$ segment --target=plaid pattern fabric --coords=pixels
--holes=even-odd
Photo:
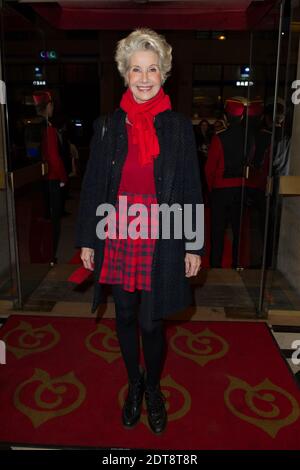
[[[152,211],[152,217],[150,217],[151,213],[151,204],[157,204],[156,196],[128,193],[123,192],[118,196],[127,196],[127,212],[124,207],[121,207],[119,212],[120,199],[117,200],[116,209],[116,236],[109,234],[105,242],[104,258],[99,280],[100,283],[114,284],[121,284],[124,290],[132,292],[136,289],[151,291],[151,275],[153,254],[158,228],[158,223],[157,210]],[[143,234],[145,229],[145,239],[140,236],[135,239],[129,236],[123,238],[127,230],[134,227],[130,223],[139,216],[139,213],[133,216],[127,216],[129,208],[133,204],[140,204],[142,203],[147,211],[141,213],[139,219],[142,223],[136,225],[136,232]]]

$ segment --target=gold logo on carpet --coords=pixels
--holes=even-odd
[[[86,339],[85,343],[88,350],[104,359],[110,364],[121,356],[120,349],[118,343],[116,332],[110,328],[103,324],[99,324],[94,332],[91,333]],[[94,345],[97,340],[97,346]],[[110,344],[112,342],[115,344]]]
[[[165,406],[168,413],[168,421],[174,421],[180,419],[186,415],[190,411],[191,405],[191,397],[187,389],[181,385],[176,382],[171,376],[172,375],[168,375],[162,379],[160,383],[162,392],[166,400]],[[125,400],[128,388],[128,384],[124,385],[119,393],[118,399],[120,407],[122,408]],[[141,417],[141,422],[149,428],[147,417],[146,404],[144,398],[143,405],[143,409]]]
[[[63,376],[59,377],[51,378],[48,372],[36,368],[32,377],[19,385],[16,390],[14,396],[14,404],[16,408],[30,419],[35,429],[51,419],[71,413],[81,405],[85,399],[86,395],[86,391],[85,387],[76,377],[74,372],[70,372]],[[25,395],[30,394],[28,402],[25,405]]]
[[[225,356],[229,349],[228,343],[221,337],[217,335],[209,329],[207,328],[200,332],[195,334],[188,330],[181,327],[176,328],[176,333],[171,337],[170,342],[172,348],[177,354],[195,362],[201,366],[205,366],[209,362]],[[182,339],[184,339],[185,344],[182,344]],[[186,351],[187,348],[190,351]]]
[[[239,418],[258,427],[264,431],[270,436],[275,438],[280,429],[293,423],[299,418],[300,414],[299,404],[294,397],[282,388],[274,384],[267,378],[259,384],[253,387],[246,382],[236,377],[228,376],[230,383],[224,395],[225,403],[232,413]]]
[[[7,332],[3,338],[7,346],[7,350],[13,353],[17,359],[33,354],[43,352],[52,348],[59,342],[60,338],[59,332],[53,328],[51,324],[46,325],[41,327],[33,328],[31,324],[25,321],[20,321],[19,325],[15,328]]]

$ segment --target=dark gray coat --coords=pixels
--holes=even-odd
[[[127,114],[122,110],[118,108],[108,120],[107,130],[102,139],[102,127],[100,119],[95,122],[95,131],[91,145],[91,151],[82,187],[78,220],[76,231],[76,247],[89,247],[95,249],[94,290],[94,297],[91,312],[95,312],[98,306],[102,301],[102,287],[98,280],[102,265],[104,252],[104,241],[96,238],[96,226],[100,218],[96,216],[96,207],[103,202],[115,204],[123,166],[127,153],[127,133],[125,119]],[[154,122],[160,146],[160,155],[154,160],[154,174],[158,204],[165,203],[171,205],[175,203],[182,205],[188,203],[193,204],[202,203],[201,186],[194,135],[191,123],[183,114],[168,110],[157,115]],[[153,319],[164,318],[188,306],[191,300],[189,281],[185,276],[185,239],[164,239],[160,238],[156,241],[153,259],[151,280],[152,290]],[[202,254],[202,250],[197,250],[194,254]]]

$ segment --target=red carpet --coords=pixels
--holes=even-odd
[[[24,316],[12,316],[0,331],[0,335],[7,345],[7,365],[0,365],[0,412],[1,416],[0,437],[1,442],[53,445],[170,449],[300,449],[300,392],[266,325],[261,323],[203,322],[171,323],[168,327],[168,355],[162,377],[162,388],[165,394],[169,411],[169,425],[163,436],[154,436],[146,425],[145,413],[136,428],[130,431],[123,429],[120,423],[120,405],[118,401],[125,391],[126,377],[115,336],[113,319],[96,324],[94,319],[60,318]]]

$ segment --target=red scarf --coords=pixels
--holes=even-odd
[[[131,90],[128,88],[122,97],[120,106],[127,114],[129,120],[133,127],[133,143],[138,144],[139,146],[139,159],[142,166],[149,163],[160,154],[159,144],[154,125],[154,117],[158,114],[168,109],[171,109],[171,103],[168,95],[165,94],[161,87],[159,91],[154,97],[144,103],[137,103],[134,98]]]

